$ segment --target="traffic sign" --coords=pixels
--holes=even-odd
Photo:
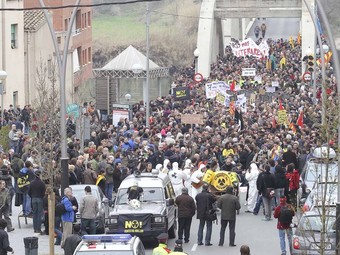
[[[203,81],[203,75],[199,73],[195,73],[194,76],[194,81],[197,83]]]
[[[306,72],[302,75],[304,76],[302,77],[304,82],[308,82],[311,81],[312,77],[311,73],[310,72]]]

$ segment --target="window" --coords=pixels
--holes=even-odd
[[[17,42],[18,44],[17,39],[17,34],[18,24],[11,24],[11,48],[14,49],[18,47]]]
[[[48,59],[47,65],[48,77],[51,78],[52,76],[52,60],[50,59]]]
[[[57,43],[60,44],[61,44],[61,36],[58,36],[57,39]]]
[[[91,53],[92,50],[90,46],[88,49],[88,62],[91,63],[92,61],[92,51]]]
[[[18,91],[14,91],[13,94],[13,103],[15,110],[18,103]]]
[[[87,21],[89,27],[90,25],[91,27],[91,13],[89,10],[88,15],[88,20],[87,18],[88,22]]]

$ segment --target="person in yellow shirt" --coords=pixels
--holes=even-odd
[[[285,69],[286,63],[286,58],[284,54],[281,54],[281,59],[279,65],[280,63],[280,69]]]
[[[168,235],[165,233],[161,233],[157,238],[159,242],[159,243],[158,247],[154,248],[152,254],[153,255],[166,255],[172,252],[170,251],[172,250],[168,249],[167,244]]]
[[[226,143],[225,146],[225,147],[222,152],[222,156],[225,158],[226,158],[230,155],[234,155],[235,154],[233,149],[230,143]]]

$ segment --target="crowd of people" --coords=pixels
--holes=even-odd
[[[295,211],[297,206],[296,198],[299,176],[306,160],[312,156],[313,149],[322,145],[335,146],[336,137],[325,140],[317,125],[321,120],[321,97],[319,88],[316,100],[312,98],[312,87],[302,81],[302,54],[299,40],[292,41],[267,39],[270,50],[269,56],[259,59],[251,56],[243,57],[235,57],[230,47],[226,47],[225,54],[212,64],[210,77],[198,83],[193,81],[194,65],[175,75],[174,86],[186,86],[190,88],[190,100],[175,101],[172,94],[150,101],[150,126],[145,126],[145,108],[142,102],[133,105],[133,119],[120,119],[116,127],[109,122],[102,122],[96,117],[92,118],[90,139],[84,141],[84,150],[75,135],[74,121],[70,118],[68,126],[69,185],[79,184],[98,185],[110,201],[124,178],[135,171],[149,172],[153,169],[168,173],[175,190],[179,212],[179,238],[184,238],[184,242],[189,242],[191,219],[195,214],[200,221],[197,244],[203,244],[203,228],[207,225],[205,245],[211,245],[211,233],[213,218],[209,219],[206,212],[215,208],[214,203],[221,209],[221,227],[219,245],[224,245],[224,234],[227,224],[230,228],[229,245],[234,247],[236,214],[240,207],[230,189],[225,196],[218,198],[209,191],[210,187],[201,182],[204,174],[207,170],[215,172],[222,170],[235,172],[240,176],[241,184],[248,187],[246,212],[258,214],[263,202],[266,222],[272,219],[272,207],[280,204],[280,198],[284,196]],[[34,147],[34,137],[30,136],[32,115],[29,105],[23,110],[11,107],[5,114],[6,122],[11,128],[9,135],[9,151],[2,151],[0,163],[1,171],[0,179],[5,182],[0,191],[0,204],[1,212],[7,223],[7,233],[14,230],[11,224],[12,199],[15,195],[15,206],[22,206],[23,215],[33,217],[34,233],[47,234],[48,227],[42,232],[41,216],[47,213],[47,197],[51,189],[59,193],[61,174],[59,165],[60,153],[58,138],[51,146],[55,151],[53,188],[41,176],[46,169],[41,165],[43,154]],[[205,84],[215,80],[235,82],[240,85],[241,91],[252,90],[256,95],[256,100],[251,103],[248,97],[246,110],[238,108],[233,109],[212,99],[207,99],[205,93]],[[72,235],[72,224],[75,219],[74,213],[79,210],[84,215],[83,209],[94,202],[93,198],[82,201],[73,201],[72,190],[66,189],[63,198],[59,197],[56,202],[65,204],[66,210],[60,217],[56,217],[56,245],[60,244],[64,247],[67,237]],[[331,65],[327,67],[327,99],[334,104],[336,89],[336,83]],[[279,85],[276,90],[278,96],[269,101],[260,101],[259,96],[262,90],[271,85],[272,81],[277,81]],[[199,114],[203,115],[204,125],[181,123],[181,114]],[[241,69],[250,67],[256,69],[256,75],[261,77],[260,81],[254,82],[252,77],[241,77]],[[96,116],[95,104],[84,104],[83,115]],[[193,201],[191,210],[183,213],[180,200],[184,194],[186,200]],[[278,111],[284,109],[287,113],[287,124],[278,124]],[[93,233],[92,220],[85,222],[89,230],[82,228],[83,232],[89,231]],[[303,110],[302,124],[297,124],[299,116]],[[232,212],[227,212],[231,202],[234,205]],[[91,190],[87,189],[83,196],[91,195]],[[282,254],[286,254],[285,247],[281,246]],[[278,217],[279,212],[275,212],[273,217]],[[11,175],[15,181],[13,187]]]

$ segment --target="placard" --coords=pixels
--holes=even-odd
[[[189,87],[175,87],[177,88],[173,88],[173,93],[174,99],[175,101],[186,100],[190,100],[190,91]]]
[[[123,109],[115,109],[113,110],[112,111],[112,123],[114,126],[118,126],[117,125],[120,120],[120,118],[129,119],[129,110]]]
[[[200,125],[204,124],[203,117],[203,115],[201,114],[185,114],[181,115],[181,122],[184,124],[200,124]]]
[[[287,115],[286,110],[279,110],[278,113],[278,124],[285,124],[287,121]]]

